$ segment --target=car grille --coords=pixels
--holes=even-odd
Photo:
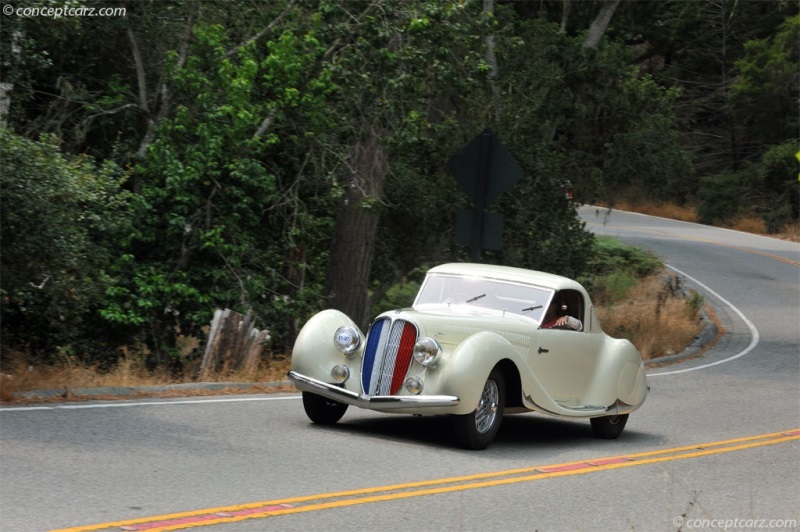
[[[394,395],[399,391],[412,360],[413,348],[417,338],[417,329],[415,325],[403,320],[393,320],[387,317],[376,320],[370,328],[368,335],[362,367],[362,385],[364,392],[371,396],[378,395]]]

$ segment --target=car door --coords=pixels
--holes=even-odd
[[[529,356],[532,370],[548,394],[556,401],[564,406],[576,408],[582,406],[581,399],[592,380],[597,364],[602,341],[601,335],[570,330],[540,329],[536,337],[535,344]]]

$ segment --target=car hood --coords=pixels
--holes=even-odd
[[[420,336],[427,336],[435,339],[444,346],[449,345],[454,346],[460,344],[463,340],[476,333],[488,331],[499,334],[515,344],[519,343],[519,335],[523,335],[528,339],[538,330],[538,323],[533,319],[507,312],[463,305],[449,307],[439,306],[422,309],[414,308],[391,311],[383,314],[379,317],[388,317],[395,320],[400,319],[414,323],[418,327]]]

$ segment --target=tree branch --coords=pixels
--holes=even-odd
[[[145,113],[149,114],[149,109],[147,85],[144,66],[142,57],[135,34],[134,34],[130,25],[128,25],[127,32],[128,37],[131,44],[136,73],[139,97],[139,106]]]
[[[155,117],[151,116],[148,107],[144,107],[148,115],[147,129],[144,136],[141,141],[136,153],[137,157],[142,158],[145,156],[148,147],[155,139],[156,131],[157,127],[170,110],[171,103],[171,99],[166,78],[162,79],[159,92],[160,98],[158,110]],[[197,1],[191,3],[191,9],[186,24],[184,36],[180,44],[179,51],[179,56],[177,65],[179,68],[184,66],[188,52],[188,47],[191,36],[191,32],[194,16],[197,9]],[[134,36],[129,26],[129,35]]]
[[[380,0],[374,0],[356,19],[356,23],[360,22],[370,11],[380,3]],[[323,56],[323,60],[326,60],[338,47],[342,37],[338,37],[333,43],[326,51]]]
[[[239,44],[227,52],[226,57],[231,57],[240,49],[258,40],[274,28],[281,19],[285,16],[296,1],[297,0],[290,0],[282,12],[265,27],[262,31]]]
[[[254,138],[260,138],[267,132],[270,127],[276,113],[276,108],[272,108],[267,115],[254,135]]]

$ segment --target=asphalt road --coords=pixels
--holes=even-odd
[[[800,246],[768,238],[644,216],[582,208],[588,228],[655,251],[713,306],[726,331],[712,350],[700,358],[649,372],[651,391],[646,404],[632,415],[623,437],[612,442],[593,439],[588,422],[560,420],[531,414],[507,417],[495,442],[484,452],[468,452],[454,448],[447,418],[425,418],[378,414],[351,409],[336,427],[322,428],[308,423],[297,394],[190,399],[76,403],[0,409],[0,529],[5,532],[50,530],[169,530],[198,527],[221,531],[340,531],[407,530],[430,531],[549,531],[800,530]]]

